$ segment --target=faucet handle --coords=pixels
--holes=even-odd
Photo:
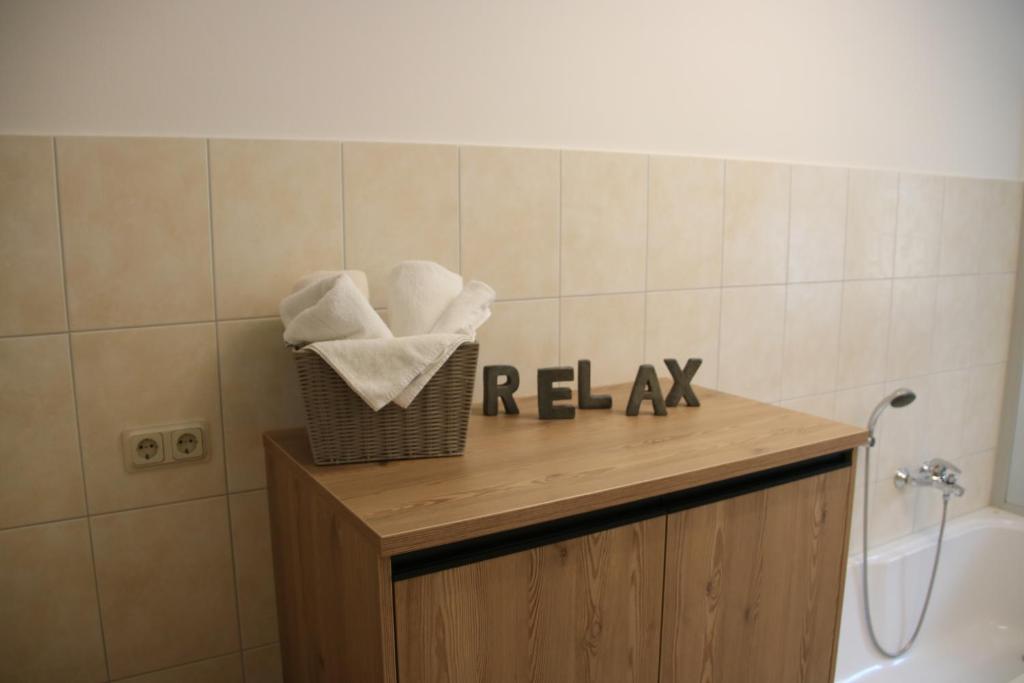
[[[958,475],[962,473],[961,469],[952,463],[942,458],[933,458],[926,463],[930,472],[935,475],[940,476],[948,472]]]

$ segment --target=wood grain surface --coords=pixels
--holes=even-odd
[[[336,683],[340,681],[395,683],[394,630],[390,562],[378,555],[375,540],[365,534],[310,480],[285,461],[270,459],[268,463],[268,489],[283,674],[286,681]]]
[[[266,435],[268,458],[290,458],[318,488],[341,503],[339,514],[347,514],[352,524],[363,528],[385,556],[447,543],[651,497],[855,447],[866,441],[866,430],[707,389],[695,387],[703,406],[672,408],[664,418],[645,413],[633,418],[624,415],[630,385],[594,390],[614,396],[613,410],[578,411],[575,421],[538,421],[535,399],[522,399],[518,416],[484,417],[475,406],[465,456],[329,467],[313,466],[304,430],[273,432]]]
[[[834,645],[837,636],[845,559],[852,469],[848,468],[668,515],[661,667],[661,683],[821,683],[832,680]]]
[[[653,683],[658,680],[658,658],[666,518],[661,517],[395,583],[395,605],[399,676],[401,681],[441,683],[569,682],[580,683]]]

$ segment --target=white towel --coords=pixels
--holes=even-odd
[[[283,300],[280,307],[281,318],[285,325],[284,338],[287,343],[298,346],[306,343],[342,339],[364,339],[387,338],[392,336],[389,329],[348,274],[340,274],[313,281]]]
[[[316,271],[301,278],[296,282],[289,295],[282,300],[279,306],[279,310],[283,323],[287,326],[295,316],[317,303],[331,288],[338,277],[345,275],[350,278],[365,298],[369,299],[368,284],[367,278],[364,272],[355,270],[344,271]]]
[[[324,270],[319,270],[308,274],[297,281],[293,287],[292,292],[293,293],[305,288],[310,284],[330,278],[334,278],[344,274],[350,277],[363,296],[369,299],[369,292],[368,279],[364,271],[356,270],[328,271]]]
[[[450,334],[425,334],[398,338],[376,339],[354,339],[318,342],[308,346],[331,366],[353,391],[358,394],[375,412],[392,402],[406,409],[430,379],[460,344],[468,340],[465,336]]]
[[[391,331],[397,337],[429,333],[443,313],[463,289],[462,277],[430,261],[405,261],[394,267],[389,275],[388,312]]]
[[[434,333],[452,333],[471,336],[475,335],[475,330],[489,318],[491,313],[490,309],[496,295],[494,290],[485,283],[478,281],[470,281],[445,310],[430,331]]]

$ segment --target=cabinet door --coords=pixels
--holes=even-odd
[[[395,582],[395,609],[399,678],[404,683],[443,682],[490,683],[529,681],[560,683],[608,682],[606,683],[657,682],[664,561],[665,517],[658,517],[557,543]]]
[[[831,682],[846,556],[851,469],[845,468],[669,515],[666,538],[665,601],[661,672],[661,683],[764,683]]]

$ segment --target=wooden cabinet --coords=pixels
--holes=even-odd
[[[449,681],[457,683],[540,681],[567,681],[619,683],[650,683],[657,682],[664,560],[665,518],[660,517],[404,580],[395,583],[395,613],[399,680],[406,681]]]
[[[815,683],[833,680],[834,646],[838,629],[846,551],[851,469],[845,468],[668,515],[661,679],[663,683],[715,682],[720,683]]]
[[[322,468],[313,466],[303,431],[271,433],[265,439],[283,671],[287,682],[362,683],[649,683],[826,682],[832,679],[849,521],[852,450],[866,439],[864,430],[703,389],[700,408],[632,418],[585,410],[576,420],[548,424],[529,417],[534,407],[523,404],[523,415],[471,419],[468,450],[464,457]],[[624,405],[629,386],[610,389],[617,405]]]

